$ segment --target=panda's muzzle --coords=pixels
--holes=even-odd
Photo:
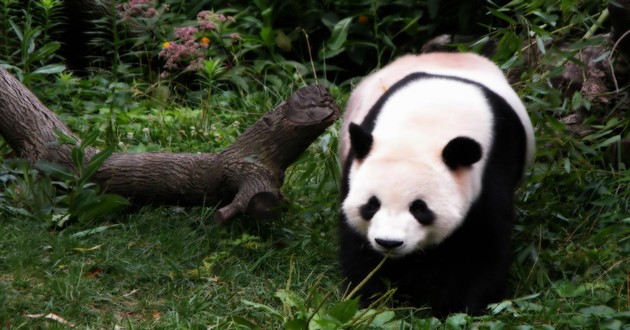
[[[399,240],[394,240],[382,239],[376,238],[375,241],[378,245],[384,248],[389,250],[397,248],[403,245],[404,242]]]

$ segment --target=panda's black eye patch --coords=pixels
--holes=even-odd
[[[362,218],[368,221],[377,213],[380,208],[381,205],[379,199],[374,196],[372,196],[368,201],[367,203],[363,205],[359,208],[359,212]]]
[[[417,199],[411,203],[409,210],[410,212],[419,223],[423,225],[429,225],[433,223],[434,219],[434,215],[432,211],[428,207],[426,203],[423,200]]]

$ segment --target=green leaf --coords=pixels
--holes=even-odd
[[[266,46],[270,47],[274,45],[275,41],[273,37],[273,30],[270,26],[266,26],[261,29],[260,34],[261,39]]]
[[[37,217],[28,211],[22,208],[13,207],[8,205],[0,204],[0,210],[5,211],[12,214],[31,218],[35,218]]]
[[[514,301],[522,301],[531,300],[540,297],[540,293],[533,293],[526,296],[516,298]]]
[[[620,141],[621,140],[621,136],[620,135],[616,135],[609,138],[604,141],[597,144],[594,148],[597,149],[601,148],[606,147],[614,143],[616,143]]]
[[[276,319],[283,320],[284,316],[279,312],[272,308],[266,305],[258,303],[243,299],[241,302],[246,305],[259,309],[266,312],[270,315],[275,317]]]
[[[54,132],[58,139],[57,143],[58,143],[62,145],[66,144],[71,145],[77,145],[77,142],[75,138],[65,133],[59,129],[57,128],[53,128]]]
[[[508,300],[505,300],[498,303],[490,305],[492,314],[499,314],[505,310],[512,307],[512,301]]]
[[[54,54],[60,47],[60,43],[55,41],[46,44],[36,50],[33,51],[29,57],[25,65],[28,66],[35,62],[39,61],[43,61]]]
[[[56,213],[52,215],[52,219],[51,219],[55,226],[60,227],[65,226],[63,225],[71,219],[71,215],[66,213]]]
[[[343,48],[335,50],[331,50],[324,48],[321,49],[319,57],[323,59],[328,59],[336,56],[345,51],[344,50]]]
[[[82,140],[80,145],[81,149],[85,149],[86,147],[94,145],[100,133],[99,131],[93,131],[93,132],[89,134],[85,137]]]
[[[297,319],[291,320],[285,323],[285,330],[300,330],[307,329],[307,323],[305,319],[299,318],[301,319]]]
[[[385,311],[376,315],[370,324],[372,326],[380,327],[391,321],[395,317],[395,313],[392,311]]]
[[[76,168],[79,173],[80,177],[83,169],[83,167],[84,153],[82,149],[76,147],[71,150],[72,161]]]
[[[53,74],[62,72],[66,69],[65,65],[61,64],[57,63],[59,64],[51,64],[40,67],[33,71],[32,74]]]
[[[592,205],[601,206],[613,206],[619,203],[619,198],[616,196],[611,196],[609,197],[601,198],[591,202]]]
[[[331,37],[329,39],[326,43],[326,46],[321,49],[319,54],[320,58],[325,59],[331,58],[339,54],[345,50],[344,45],[347,40],[348,32],[352,18],[351,16],[347,18],[343,19],[336,23],[332,31]]]
[[[83,186],[83,184],[87,182],[102,165],[113,153],[114,149],[112,145],[94,155],[90,160],[88,165],[85,168],[80,179],[79,187]]]
[[[558,17],[559,16],[555,15],[547,14],[541,11],[537,10],[535,11],[533,11],[532,14],[537,16],[539,17],[548,24],[555,27],[557,23]]]
[[[272,25],[273,19],[273,7],[272,7],[265,5],[263,6],[267,7],[267,8],[261,11],[261,16],[263,19],[263,20],[265,27],[269,27]]]
[[[453,314],[448,317],[445,322],[446,325],[451,329],[464,329],[468,322],[470,317],[466,314],[462,313],[456,313],[458,314]]]
[[[346,301],[342,301],[335,304],[329,309],[329,314],[333,317],[340,321],[341,323],[345,323],[352,319],[355,314],[356,314],[358,310],[359,302],[358,298],[354,298]]]
[[[235,324],[246,329],[261,329],[258,325],[251,321],[240,316],[239,316],[234,315],[230,317],[231,321]]]
[[[582,284],[583,285],[576,285],[570,282],[563,281],[555,286],[556,291],[559,296],[565,298],[574,298],[582,296],[588,293],[588,289],[586,285]]]
[[[600,306],[594,306],[583,308],[580,311],[582,314],[591,316],[606,317],[613,316],[611,315],[615,314],[615,310],[608,306],[602,305],[598,305]]]
[[[69,236],[75,238],[80,238],[99,233],[103,232],[111,228],[121,226],[120,224],[112,224],[114,225],[101,226],[87,230],[81,231],[71,235]]]
[[[518,55],[516,54],[509,59],[501,65],[501,69],[504,70],[511,68],[514,63],[515,63],[518,58]]]
[[[36,44],[35,41],[41,33],[41,29],[37,28],[33,29],[29,29],[25,31],[24,35],[24,39],[22,42],[22,57],[27,59],[24,62],[25,66],[29,66],[32,60],[30,60],[31,56],[35,49]],[[25,45],[28,48],[24,49]]]
[[[14,22],[12,18],[9,18],[9,22],[11,26],[13,31],[16,35],[18,39],[18,40],[22,41],[23,39],[23,35],[22,31],[18,25]]]
[[[417,29],[419,25],[418,24],[419,21],[422,17],[422,15],[418,15],[418,16],[404,20],[405,24],[402,28],[393,35],[394,38],[401,34],[406,32],[409,31],[409,33],[415,33],[413,32],[414,30],[412,29]],[[388,36],[385,34],[383,34],[383,36]]]
[[[439,9],[439,6],[440,0],[428,0],[427,3],[427,7],[429,14],[430,18],[433,19],[437,17]]]
[[[75,179],[73,173],[63,166],[59,164],[42,160],[40,160],[35,163],[35,168],[43,172],[48,175],[58,179],[66,181],[71,181]]]
[[[489,9],[491,14],[507,22],[511,25],[518,25],[518,21],[517,23],[515,20],[501,12],[501,11],[494,9]]]
[[[541,53],[541,54],[545,55],[546,53],[546,49],[543,38],[540,36],[536,36],[536,43],[538,48]]]
[[[308,329],[311,330],[335,330],[342,329],[342,324],[341,324],[336,321],[332,319],[318,318],[317,316],[313,318],[312,323],[308,324],[310,325]]]
[[[571,103],[573,111],[574,110],[578,110],[582,103],[583,98],[582,94],[578,91],[575,91],[571,99]]]
[[[335,50],[342,48],[343,44],[346,42],[351,21],[352,21],[352,16],[347,18],[343,19],[338,22],[333,29],[331,36],[327,43],[328,48]]]
[[[292,307],[300,309],[303,309],[305,305],[304,300],[294,292],[292,291],[288,291],[283,289],[279,289],[275,294],[275,296],[281,300],[283,304],[283,305]]]
[[[85,197],[81,204],[74,210],[73,215],[81,222],[85,222],[102,216],[114,214],[119,211],[122,207],[130,204],[126,198],[115,194],[106,194],[96,197],[96,192],[93,190],[83,190]]]

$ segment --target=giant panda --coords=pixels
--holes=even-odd
[[[511,260],[510,238],[515,215],[513,202],[515,189],[533,158],[535,146],[532,124],[523,104],[499,68],[488,59],[472,53],[430,53],[404,56],[363,79],[352,92],[346,108],[340,134],[339,156],[342,173],[339,230],[341,267],[350,289],[355,287],[387,256],[384,265],[358,291],[363,307],[375,300],[390,287],[395,288],[397,300],[415,306],[430,306],[434,315],[443,316],[453,312],[483,313],[488,304],[503,299]]]

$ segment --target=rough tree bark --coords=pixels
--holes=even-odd
[[[310,85],[299,90],[245,131],[230,147],[216,154],[154,153],[115,153],[107,159],[92,179],[108,192],[131,198],[134,203],[156,203],[190,205],[221,206],[215,213],[215,221],[223,222],[241,213],[246,213],[256,218],[272,218],[277,216],[282,199],[279,189],[283,183],[284,171],[319,135],[339,117],[339,110],[326,89],[318,85]],[[19,157],[33,161],[44,160],[58,163],[68,168],[73,168],[70,152],[73,146],[57,144],[56,130],[79,140],[61,120],[41,103],[31,92],[5,70],[0,67],[0,134],[13,149]],[[86,158],[93,156],[98,150],[88,147],[85,151]]]

